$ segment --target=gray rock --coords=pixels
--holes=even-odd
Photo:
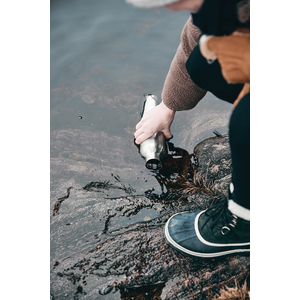
[[[194,154],[196,158],[197,164],[196,171],[198,176],[204,179],[205,183],[210,186],[217,191],[225,191],[227,187],[231,180],[231,173],[232,169],[231,162],[231,155],[229,143],[229,136],[217,137],[212,137],[205,140],[196,145],[194,149]]]
[[[135,179],[130,181],[127,172],[115,168],[114,173],[119,175],[106,174],[108,170],[103,165],[97,173],[93,182],[81,183],[91,177],[91,168],[98,170],[96,162],[92,163],[89,158],[72,170],[76,176],[61,183],[53,177],[51,208],[51,294],[54,299],[65,299],[66,294],[75,299],[205,299],[214,295],[225,285],[233,285],[237,282],[249,281],[250,263],[249,257],[235,255],[211,260],[195,259],[184,256],[171,248],[165,241],[163,232],[164,224],[171,215],[181,211],[203,209],[207,207],[219,196],[226,192],[225,184],[230,178],[231,164],[228,137],[218,137],[205,140],[196,146],[193,161],[192,156],[182,149],[173,148],[164,164],[164,168],[159,173],[144,175],[145,184],[143,193],[141,187],[135,184]],[[55,174],[62,173],[65,165],[76,165],[74,160],[67,157],[61,158],[58,164],[58,158],[54,156],[52,169]],[[65,134],[54,144],[59,148],[69,141]],[[68,194],[69,190],[69,194],[60,204],[59,210],[53,215],[54,204]],[[130,171],[131,177],[140,178],[141,174],[137,174],[133,167]],[[194,186],[199,193],[194,193],[188,188]],[[155,181],[162,189],[153,188]],[[110,151],[102,145],[102,151]],[[210,188],[201,188],[201,183]],[[77,130],[76,135],[84,137]],[[206,179],[201,182],[200,177]],[[77,177],[79,171],[81,176]]]

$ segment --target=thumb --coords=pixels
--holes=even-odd
[[[167,140],[168,139],[169,139],[173,137],[172,133],[171,133],[170,129],[166,129],[162,131],[164,134]]]
[[[224,37],[220,37],[212,36],[211,38],[207,39],[206,46],[208,49],[210,51],[216,54],[226,46],[226,41]]]

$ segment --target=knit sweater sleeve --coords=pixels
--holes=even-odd
[[[193,25],[192,18],[190,16],[184,27],[181,36],[181,42],[174,57],[165,81],[161,97],[165,105],[169,108],[176,111],[193,109],[197,104],[205,95],[206,91],[194,84],[186,70],[186,62],[195,46],[197,45],[201,31],[197,27]]]

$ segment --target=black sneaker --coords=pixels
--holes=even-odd
[[[172,216],[167,222],[165,226],[165,236],[168,242],[176,249],[184,253],[194,257],[212,258],[235,253],[250,252],[250,222],[240,218],[233,214],[228,209],[228,202],[225,198],[222,202],[204,211],[179,213]]]

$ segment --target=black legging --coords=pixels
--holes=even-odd
[[[232,176],[232,180],[234,187],[233,200],[237,203],[246,208],[250,209],[250,93],[243,97],[233,111],[230,121],[229,131],[229,135],[232,159],[232,165],[233,169]],[[243,84],[228,84],[222,76],[221,68],[217,59],[210,65],[201,53],[198,44],[192,52],[187,61],[186,67],[189,74],[194,83],[205,90],[212,92],[217,97],[228,102],[233,103],[237,98],[243,87]]]
[[[229,138],[231,151],[232,161],[232,181],[234,188],[233,201],[250,210],[250,92],[239,101],[239,102],[233,111],[230,121],[229,130]]]

